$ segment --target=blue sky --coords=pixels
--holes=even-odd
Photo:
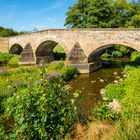
[[[11,28],[18,31],[31,31],[35,28],[39,29],[40,30],[50,28],[64,28],[64,26],[65,14],[68,9],[68,7],[75,3],[78,0],[0,0],[0,26]]]
[[[0,26],[11,28],[18,31],[31,31],[35,28],[36,28],[40,30],[50,28],[64,28],[65,14],[68,9],[68,7],[75,3],[75,2],[79,0],[0,0]]]

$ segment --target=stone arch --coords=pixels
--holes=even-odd
[[[95,61],[99,61],[97,60],[101,61],[99,60],[100,58],[99,57],[105,49],[107,49],[115,45],[121,45],[125,46],[129,48],[136,49],[134,50],[140,51],[140,50],[137,49],[137,47],[129,46],[127,45],[129,44],[121,43],[114,43],[112,44],[106,44],[99,47],[93,50],[88,56],[88,63],[92,62],[94,60]]]
[[[65,47],[63,47],[60,43],[53,40],[46,40],[41,43],[39,45],[35,51],[35,54],[37,63],[42,62],[40,61],[45,62],[50,62],[54,60],[55,60],[55,58],[53,50],[56,46],[57,45],[59,44],[64,50],[64,51],[66,54],[67,56],[67,53],[65,49]]]
[[[16,43],[12,45],[9,50],[9,53],[14,54],[18,54],[19,56],[22,52],[23,51],[23,47],[20,45]]]
[[[73,64],[80,64],[88,62],[87,61],[87,57],[84,51],[81,46],[78,42],[76,42],[73,47],[68,56],[67,61],[68,63]]]

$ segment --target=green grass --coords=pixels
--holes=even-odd
[[[65,53],[65,51],[63,47],[61,45],[57,44],[54,49],[53,51],[56,52],[61,53]]]
[[[18,64],[20,56],[21,55],[14,55],[8,62],[8,64],[12,65],[17,64]]]
[[[18,64],[18,63],[20,56],[20,55],[11,54],[7,53],[0,53],[0,64],[5,65],[3,64],[8,64],[13,65]]]

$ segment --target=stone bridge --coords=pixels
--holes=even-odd
[[[86,73],[90,72],[99,67],[100,67],[100,63],[96,61],[98,60],[97,59],[100,54],[101,51],[105,49],[116,44],[124,45],[132,48],[136,50],[140,51],[140,29],[101,29],[97,28],[99,29],[52,29],[40,31],[38,32],[30,33],[23,35],[15,36],[7,38],[0,38],[0,52],[5,52],[16,53],[14,47],[16,43],[22,47],[17,49],[17,53],[21,52],[21,58],[19,62],[19,64],[36,64],[38,61],[43,60],[53,61],[53,50],[56,45],[59,44],[63,47],[66,53],[66,63],[70,65],[73,65],[80,69],[81,72]]]

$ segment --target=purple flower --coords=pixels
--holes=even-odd
[[[0,72],[5,73],[9,72],[8,71],[6,68],[2,68],[1,67]]]
[[[54,79],[59,77],[60,75],[60,73],[58,72],[53,72],[55,73],[47,74],[46,73],[46,78],[50,81],[54,80]]]

